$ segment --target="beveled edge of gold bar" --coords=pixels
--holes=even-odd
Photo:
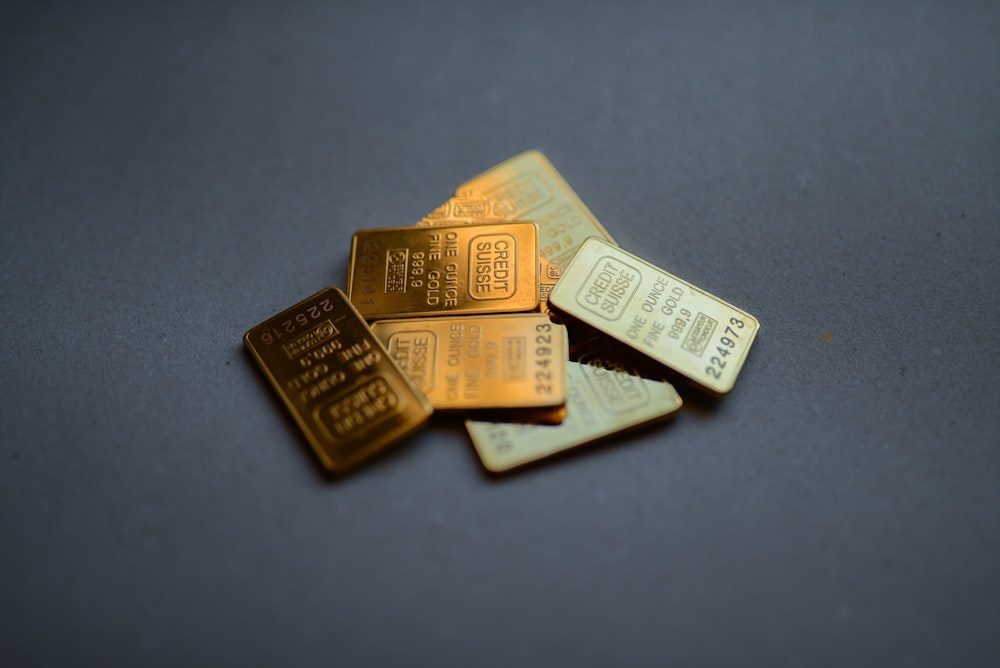
[[[506,164],[521,160],[532,160],[536,162],[574,199],[576,203],[589,218],[591,222],[604,236],[605,240],[614,243],[613,238],[603,225],[571,186],[540,150],[532,148],[517,154],[499,163],[464,182],[455,189],[455,194],[460,196],[470,189],[476,190],[472,185],[475,181],[487,177],[492,172],[504,168]]]
[[[381,342],[344,292],[336,287],[328,286],[265,319],[245,332],[243,338],[244,345],[267,380],[272,396],[276,395],[320,462],[327,471],[340,475],[346,473],[385,449],[419,431],[430,419],[434,410],[428,399],[398,367]],[[423,413],[407,428],[398,429],[381,442],[375,441],[357,450],[351,456],[340,459],[334,459],[314,436],[312,428],[286,394],[279,389],[279,383],[251,341],[251,335],[263,325],[299,308],[301,304],[313,300],[330,291],[338,293],[343,302],[369,331],[371,340],[383,355],[383,359],[397,371],[397,380],[403,383],[412,393]]]

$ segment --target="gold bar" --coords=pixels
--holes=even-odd
[[[584,243],[550,294],[550,302],[558,308],[671,368],[709,391],[721,395],[731,390],[759,328],[759,323],[753,316],[615,246],[597,238],[591,238]]]
[[[567,417],[561,425],[555,426],[513,424],[468,420],[466,426],[483,465],[490,471],[503,472],[548,456],[671,416],[681,407],[682,401],[670,384],[641,378],[617,369],[569,362],[567,366]]]
[[[422,426],[432,413],[432,406],[391,360],[387,352],[343,293],[335,288],[326,288],[246,332],[244,343],[325,467],[340,474]]]
[[[598,236],[612,243],[612,237],[541,152],[529,150],[497,165],[457,188],[454,197],[417,223],[421,226],[475,222],[500,219],[510,221],[528,220],[537,224],[539,229],[540,255],[558,269],[564,268],[587,237]]]
[[[367,320],[400,317],[455,315],[528,311],[537,309],[539,304],[539,265],[536,227],[533,223],[516,222],[491,225],[468,225],[434,228],[405,227],[362,230],[354,234],[349,273],[348,294],[351,301]]]
[[[566,403],[565,368],[567,360],[567,340],[565,327],[552,323],[545,314],[498,315],[377,321],[372,326],[373,332],[384,344],[393,360],[427,397],[436,410],[556,407]]]

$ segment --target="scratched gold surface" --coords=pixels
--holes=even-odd
[[[495,166],[457,188],[455,196],[417,223],[422,226],[502,220],[512,221],[527,220],[537,224],[539,231],[539,253],[557,269],[563,269],[587,237],[598,236],[612,243],[612,237],[542,153],[530,149]]]
[[[525,221],[492,225],[462,225],[436,228],[426,227],[406,227],[362,230],[354,234],[349,272],[348,296],[362,316],[369,320],[385,318],[518,312],[536,310],[539,305],[539,264],[536,226]]]
[[[559,426],[526,425],[470,420],[465,421],[467,429],[483,465],[493,472],[503,472],[575,447],[672,416],[682,405],[681,399],[670,384],[641,378],[614,368],[569,362],[567,366],[567,417]]]
[[[245,345],[309,442],[324,467],[335,472],[345,471],[414,431],[426,422],[432,411],[430,403],[390,359],[387,352],[343,293],[335,288],[327,288],[249,330],[244,337]]]
[[[563,326],[552,323],[545,314],[535,313],[505,315],[385,320],[374,323],[372,329],[389,351],[390,356],[428,398],[436,410],[554,407],[564,405],[566,398],[565,373],[567,358],[567,335]]]
[[[556,307],[658,361],[718,396],[731,391],[759,328],[758,321],[746,312],[704,291],[601,239],[591,238],[584,243],[551,292],[549,301]]]

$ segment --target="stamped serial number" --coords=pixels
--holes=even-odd
[[[719,344],[716,350],[718,354],[710,358],[710,365],[706,366],[705,370],[707,374],[718,380],[721,380],[722,371],[726,366],[726,358],[735,347],[739,334],[738,330],[742,330],[745,326],[744,320],[731,316],[730,321],[719,340]]]
[[[280,340],[285,336],[293,334],[302,327],[319,318],[322,314],[332,312],[334,308],[329,299],[323,299],[320,303],[291,316],[277,325],[264,330],[260,334],[261,342],[266,345],[270,345]]]
[[[551,323],[542,323],[535,326],[536,333],[535,340],[536,347],[535,352],[535,363],[536,367],[535,376],[536,383],[535,389],[538,394],[552,395],[552,372],[550,368],[552,351],[552,344]]]

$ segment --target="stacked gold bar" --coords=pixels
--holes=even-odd
[[[484,467],[498,473],[674,415],[683,402],[667,378],[678,377],[717,397],[731,391],[759,327],[751,315],[617,247],[606,230],[541,153],[528,150],[456,188],[455,195],[411,227],[360,230],[353,237],[347,295],[330,287],[246,332],[245,343],[323,463],[330,471],[345,471],[421,427],[435,410],[461,415]]]

